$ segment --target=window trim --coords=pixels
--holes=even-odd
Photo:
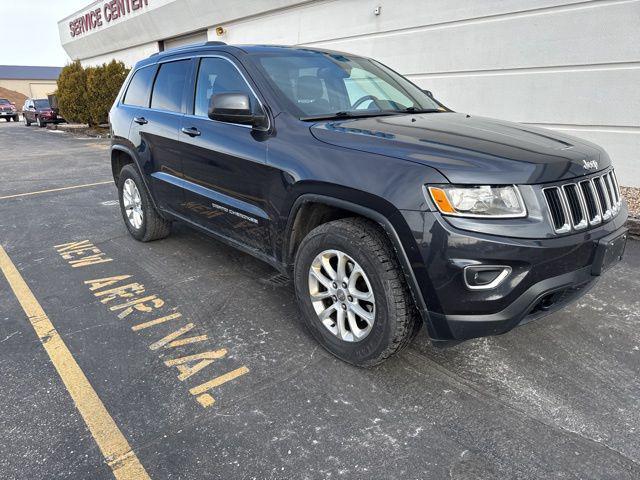
[[[267,118],[268,124],[264,131],[270,131],[272,125],[270,116],[268,111],[265,107],[265,103],[263,102],[242,70],[235,62],[226,56],[215,54],[197,54],[192,57],[197,63],[197,67],[193,71],[193,91],[187,107],[187,113],[185,113],[185,117],[200,119],[222,124],[239,126],[244,128],[253,129],[252,125],[241,124],[229,122],[224,122],[211,119],[207,116],[195,115],[195,103],[197,92],[197,82],[201,63],[203,58],[217,58],[228,61],[238,72],[259,104],[264,114]]]

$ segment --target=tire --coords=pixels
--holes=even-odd
[[[31,127],[31,121],[29,121],[26,115],[22,115],[24,116],[25,125],[29,127],[30,125]]]
[[[144,242],[166,238],[170,233],[172,223],[164,219],[159,215],[154,206],[147,190],[137,170],[134,165],[130,164],[124,166],[120,172],[117,185],[118,189],[120,207],[124,222],[129,232],[135,239]],[[133,209],[127,209],[125,197],[125,185],[132,186],[127,181],[133,182],[139,195],[139,210],[142,214],[140,224],[136,225],[134,220],[129,218],[129,212]]]
[[[294,284],[304,323],[323,347],[341,360],[360,367],[370,367],[381,363],[407,346],[420,329],[421,322],[394,251],[385,233],[377,224],[362,218],[346,218],[321,225],[310,232],[302,241],[297,251],[294,268]],[[355,289],[348,288],[320,302],[316,299],[332,291],[310,275],[313,266],[323,265],[317,258],[333,260],[334,251],[337,259],[342,253],[347,257],[345,271],[357,272],[359,267],[364,273],[359,280],[361,286]],[[338,308],[334,309],[335,317],[323,320],[330,324],[335,321],[336,327],[325,325],[317,312],[337,299],[341,309],[350,314],[358,308],[374,318],[368,327],[361,317],[355,328],[348,326],[352,322],[346,320],[342,338],[338,328]],[[361,290],[371,290],[374,296],[372,304],[356,299],[362,295]],[[321,272],[325,281],[332,276],[323,266]],[[323,289],[314,292],[318,297],[312,302],[311,293],[316,287]],[[359,339],[351,332],[359,331],[363,336]],[[337,263],[331,263],[334,275],[337,270]],[[341,304],[346,295],[347,301]]]
[[[45,122],[42,121],[41,117],[36,117],[36,119],[38,127],[43,128],[46,126]]]
[[[19,115],[15,115],[13,118],[14,123],[15,122],[19,122]]]

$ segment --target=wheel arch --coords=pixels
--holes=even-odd
[[[298,245],[305,233],[305,228],[300,228],[300,222],[304,222],[305,212],[310,206],[331,207],[339,209],[342,214],[327,221],[350,216],[359,216],[367,219],[377,224],[382,228],[393,247],[410,290],[413,299],[423,321],[431,333],[431,323],[425,301],[412,267],[404,245],[399,234],[398,229],[386,215],[376,210],[351,201],[335,197],[314,193],[306,193],[297,197],[290,211],[285,232],[283,244],[282,257],[287,269],[290,270],[293,264]],[[396,223],[404,220],[397,218]],[[405,225],[407,232],[409,225]],[[326,223],[322,220],[319,224]],[[398,217],[401,213],[397,212]]]
[[[135,153],[125,145],[116,144],[111,146],[111,164],[114,181],[117,186],[119,173],[125,165],[132,164],[139,173],[155,209],[160,215],[164,217],[162,210],[158,208],[154,193],[151,188],[150,188],[145,175],[140,167],[139,161]]]

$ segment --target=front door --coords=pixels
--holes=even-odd
[[[273,251],[269,234],[271,217],[266,199],[268,186],[272,183],[277,172],[266,165],[267,137],[263,132],[256,132],[250,126],[214,121],[208,118],[208,107],[211,96],[222,92],[243,92],[250,96],[253,108],[261,108],[257,97],[234,61],[225,56],[202,57],[196,64],[196,78],[194,99],[182,121],[181,137],[183,144],[183,174],[185,193],[185,206],[189,211],[189,218],[209,230],[266,255],[272,255]]]

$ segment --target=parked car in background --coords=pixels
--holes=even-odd
[[[57,109],[52,107],[48,99],[34,99],[28,98],[23,107],[23,115],[26,126],[30,126],[33,123],[37,123],[39,127],[43,127],[48,123],[61,123],[65,121],[64,118],[59,115]]]
[[[19,119],[19,114],[16,108],[14,103],[5,98],[0,98],[0,118],[4,118],[8,123],[12,118],[16,123]]]

